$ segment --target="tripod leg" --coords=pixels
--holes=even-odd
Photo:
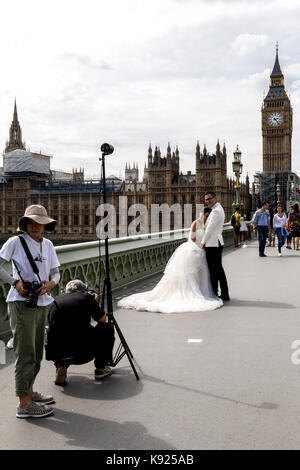
[[[131,357],[130,358],[130,354],[127,353],[127,356],[133,371],[137,380],[139,380],[139,377],[136,370]]]
[[[121,342],[123,346],[126,346],[126,350],[127,350],[131,357],[132,359],[133,357],[133,355],[126,341],[118,324],[115,318],[113,316],[113,323],[117,331],[120,338]]]
[[[114,314],[109,314],[109,320],[114,326],[117,332],[124,350],[123,354],[120,354],[119,356],[114,363],[114,365],[116,365],[126,353],[127,356],[133,371],[137,380],[139,380],[139,377],[135,367],[132,360],[133,356],[126,341],[118,324],[113,315]]]

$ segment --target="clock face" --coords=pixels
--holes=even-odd
[[[272,112],[268,117],[268,122],[270,126],[274,127],[278,127],[282,124],[283,120],[283,116],[281,113],[277,112]]]

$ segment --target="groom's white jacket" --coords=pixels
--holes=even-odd
[[[223,208],[220,203],[217,202],[212,208],[212,210],[206,222],[204,235],[201,241],[201,244],[207,247],[219,247],[219,241],[221,245],[224,245],[223,237],[222,235],[223,227],[225,219],[225,216]]]

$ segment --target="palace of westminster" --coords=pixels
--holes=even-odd
[[[40,153],[34,153],[26,149],[18,119],[17,108],[15,101],[13,119],[3,155],[3,166],[0,170],[0,241],[7,240],[7,234],[15,233],[18,219],[23,215],[26,207],[32,204],[40,204],[47,208],[49,215],[57,220],[56,231],[49,236],[54,242],[87,241],[96,239],[96,210],[99,204],[100,180],[84,179],[84,169],[74,170],[70,173],[52,170],[50,166],[51,156]],[[164,156],[159,148],[149,145],[143,178],[139,180],[139,170],[136,164],[125,166],[125,180],[112,176],[106,177],[107,189],[107,202],[115,206],[118,222],[119,204],[119,196],[127,196],[127,205],[144,204],[149,210],[151,205],[167,203],[170,208],[174,204],[191,204],[193,211],[193,218],[196,217],[196,204],[202,204],[205,191],[213,190],[224,208],[227,222],[230,218],[235,197],[235,182],[227,176],[227,154],[225,144],[221,147],[217,140],[215,152],[209,153],[205,145],[201,151],[198,141],[195,150],[195,174],[190,171],[185,174],[180,173],[180,157],[178,148],[172,152],[169,143]],[[284,86],[284,77],[279,64],[277,46],[275,63],[270,79],[270,87],[262,106],[263,170],[255,175],[251,190],[248,175],[240,190],[241,201],[248,219],[259,199],[266,199],[275,206],[278,196],[278,183],[280,187],[280,200],[284,205],[296,200],[296,190],[299,185],[299,178],[291,171],[292,159],[291,149],[292,129],[292,107]]]

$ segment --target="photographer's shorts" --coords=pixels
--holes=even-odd
[[[32,308],[27,308],[24,302],[20,301],[8,302],[8,313],[10,325],[14,339],[14,348],[16,360],[15,363],[15,379],[16,395],[20,397],[29,394],[31,388],[40,369],[40,365],[43,355],[45,327],[48,309],[47,306]]]

